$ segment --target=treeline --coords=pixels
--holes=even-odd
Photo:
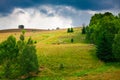
[[[96,14],[93,16],[92,17],[90,21],[90,23],[88,27],[86,27],[86,39],[91,43],[95,44],[97,48],[96,55],[97,53],[97,57],[103,61],[108,62],[116,61],[120,61],[120,14],[119,14],[116,16],[109,12],[105,12],[107,13],[101,14],[102,13]]]

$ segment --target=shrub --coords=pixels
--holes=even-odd
[[[62,64],[59,65],[59,70],[63,70],[64,69],[64,65]]]

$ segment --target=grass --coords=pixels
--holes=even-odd
[[[118,63],[104,63],[97,59],[96,54],[95,56],[96,49],[94,45],[93,44],[89,44],[85,42],[85,35],[82,35],[81,33],[81,29],[79,28],[75,28],[74,31],[74,33],[67,33],[67,30],[59,30],[51,31],[33,32],[26,32],[25,36],[26,36],[28,40],[28,37],[31,36],[33,40],[37,41],[36,47],[37,51],[38,59],[40,67],[40,72],[37,77],[30,78],[27,80],[119,80],[120,78],[118,74],[120,74],[120,64]],[[0,41],[2,41],[6,39],[11,34],[16,36],[18,40],[20,34],[19,32],[15,33],[14,32],[12,33],[0,33]],[[71,43],[71,38],[75,39],[73,43]]]

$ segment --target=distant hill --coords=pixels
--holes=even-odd
[[[21,29],[7,29],[3,30],[0,30],[0,33],[4,33],[11,32],[21,32],[23,30]],[[37,32],[42,31],[47,31],[49,30],[41,29],[23,29],[26,30],[28,32],[32,32],[33,31]]]

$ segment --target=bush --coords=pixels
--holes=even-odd
[[[15,40],[17,39],[13,36],[9,36],[7,40],[6,40],[1,43],[0,44],[0,61],[1,59],[0,63],[3,68],[4,69],[0,72],[3,72],[3,75],[0,75],[2,78],[11,79],[20,78],[20,76],[31,76],[30,72],[31,73],[32,72],[36,73],[38,71],[38,67],[39,67],[37,58],[36,51],[33,41],[30,37],[28,40],[29,41],[24,41],[24,33],[20,36],[20,40],[18,41]]]
[[[59,70],[63,70],[64,68],[64,64],[60,64],[59,66]]]

